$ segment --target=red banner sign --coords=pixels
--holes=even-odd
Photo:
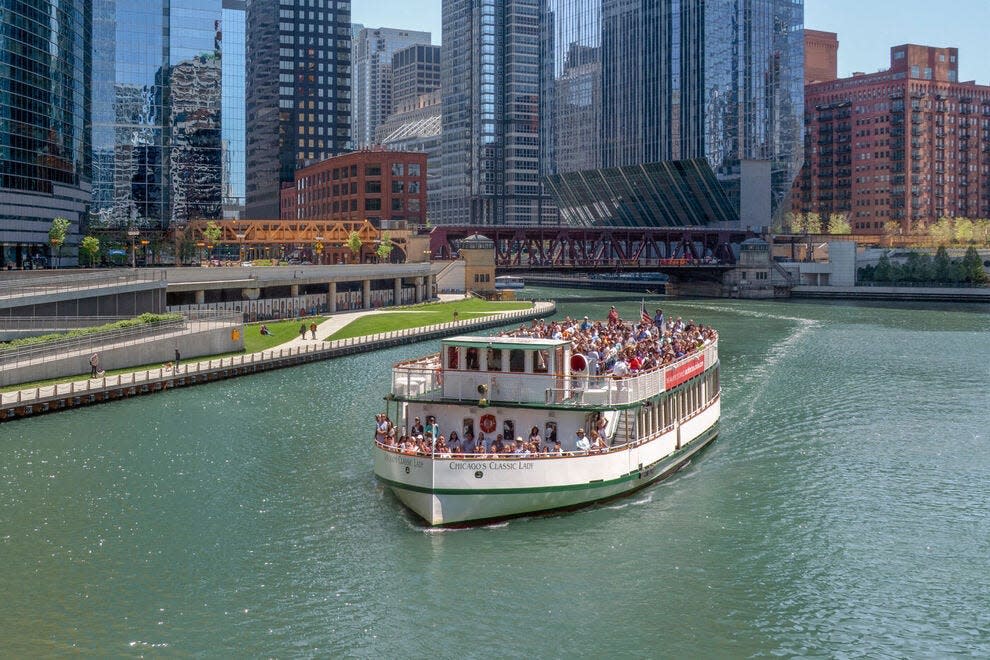
[[[700,355],[665,371],[665,390],[668,390],[690,379],[703,373],[705,369],[705,364],[704,355]]]

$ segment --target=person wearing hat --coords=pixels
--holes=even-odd
[[[585,452],[589,451],[591,448],[591,442],[586,436],[583,428],[579,428],[576,433],[576,440],[575,445],[577,450]]]

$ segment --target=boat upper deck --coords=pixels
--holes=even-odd
[[[605,324],[580,324],[569,319],[541,327],[539,322],[508,334],[490,337],[456,337],[442,341],[441,352],[394,365],[391,397],[401,400],[442,401],[457,403],[589,409],[630,406],[669,390],[705,372],[718,363],[718,337],[713,328],[677,322],[669,328],[644,321],[635,325],[624,323],[616,317]]]

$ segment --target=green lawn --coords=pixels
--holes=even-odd
[[[500,312],[531,308],[530,302],[492,302],[473,298],[446,303],[431,303],[401,308],[395,311],[364,316],[350,323],[328,338],[328,340],[336,340],[448,322],[455,319],[455,311],[457,320],[465,320]]]
[[[307,328],[314,321],[318,324],[322,323],[327,317],[318,316],[280,321],[271,321],[248,324],[244,325],[244,344],[246,353],[251,353],[269,349],[289,341],[299,336],[299,328],[301,324],[305,324]],[[271,336],[260,335],[261,325],[267,325],[268,329],[272,332]]]

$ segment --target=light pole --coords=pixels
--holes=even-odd
[[[127,234],[130,239],[131,243],[132,261],[132,269],[136,269],[136,248],[135,244],[136,240],[140,233],[138,228],[132,225],[127,229]]]
[[[243,228],[238,228],[235,235],[238,240],[239,244],[239,258],[242,263],[244,262],[244,241],[246,237],[246,233]]]

